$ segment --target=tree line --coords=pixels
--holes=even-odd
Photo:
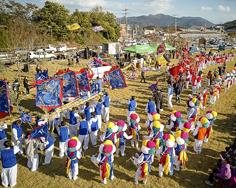
[[[115,15],[109,12],[103,11],[102,7],[94,7],[91,11],[85,12],[80,11],[77,9],[72,13],[62,5],[56,2],[46,1],[43,7],[38,7],[37,5],[30,3],[21,4],[12,0],[2,0],[0,3],[0,49],[7,49],[26,48],[30,49],[38,45],[44,45],[49,43],[64,42],[70,42],[82,44],[97,43],[108,41],[115,41],[119,38],[120,32],[119,24],[117,24]],[[77,22],[81,27],[81,28],[75,31],[70,31],[66,26]],[[101,26],[105,30],[95,33],[92,29],[96,26]]]

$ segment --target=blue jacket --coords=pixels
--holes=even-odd
[[[6,138],[6,134],[5,130],[0,130],[0,140],[5,139]]]
[[[105,94],[103,103],[104,107],[109,107],[110,105],[110,100],[109,96],[106,96]]]
[[[76,125],[77,123],[77,118],[75,116],[75,112],[71,111],[70,112],[70,116],[69,123],[72,125]]]
[[[86,120],[82,120],[80,123],[79,130],[79,135],[88,135],[88,122]]]
[[[48,142],[45,149],[47,149],[53,145],[55,140],[51,135],[49,135],[47,140]]]
[[[14,153],[14,150],[12,149],[5,149],[1,151],[1,155],[2,167],[5,168],[10,168],[16,165],[17,164],[16,157]]]
[[[136,101],[134,100],[130,100],[128,107],[128,111],[135,111],[136,107]]]
[[[98,129],[98,120],[96,118],[96,121],[92,121],[91,126],[91,131],[97,131]]]
[[[84,112],[87,122],[88,121],[92,118],[91,117],[90,107],[85,107]]]
[[[59,140],[61,142],[66,142],[69,138],[69,131],[68,127],[62,126],[64,127],[60,127],[59,129],[60,131]]]
[[[96,116],[97,115],[101,115],[102,113],[102,103],[97,103],[95,109]]]
[[[102,90],[102,79],[101,81],[100,79],[96,81],[96,88],[99,94]]]
[[[13,128],[17,130],[17,138],[20,139],[22,138],[23,131],[23,127],[22,126],[18,126],[18,125],[14,123],[12,127]]]
[[[149,114],[150,113],[156,112],[156,107],[154,102],[153,101],[149,101],[148,104],[147,109]]]

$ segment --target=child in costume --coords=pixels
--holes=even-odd
[[[184,140],[186,144],[186,149],[187,147],[188,142],[189,144],[189,133],[191,128],[191,124],[189,122],[185,122],[183,125],[183,127],[182,131],[181,136]]]
[[[95,112],[92,112],[91,115],[92,115],[89,124],[90,122],[90,137],[92,145],[93,146],[97,145],[97,137],[99,129],[99,126],[98,119]]]
[[[111,140],[113,143],[114,144],[118,143],[117,142],[117,136],[118,126],[113,123],[114,122],[109,122],[106,130],[105,133],[100,136],[100,140],[103,142],[106,140]]]
[[[149,133],[148,139],[152,140],[155,144],[156,145],[155,150],[156,148],[156,154],[159,155],[160,155],[160,154],[163,150],[163,135],[164,125],[162,124],[158,121],[153,121],[152,125],[151,126],[151,130],[152,128],[150,135]]]
[[[106,91],[103,97],[103,119],[105,123],[108,123],[109,119],[109,115],[110,103],[110,98],[107,92]]]
[[[200,154],[202,150],[202,146],[205,136],[207,129],[208,128],[210,123],[206,117],[200,117],[196,124],[197,124],[197,126],[193,133],[194,139],[195,139],[194,144],[194,151],[199,154]]]
[[[218,91],[218,89],[214,87],[212,87],[210,93],[210,102],[211,104],[215,104],[217,99]]]
[[[114,178],[113,165],[114,157],[113,153],[114,154],[116,150],[116,148],[112,141],[111,140],[107,140],[101,144],[99,148],[99,153],[97,157],[94,156],[94,155],[91,157],[91,161],[94,163],[99,165],[100,169],[100,174],[101,180],[103,184],[107,184],[107,179],[113,180]]]
[[[170,121],[168,126],[166,127],[170,129],[172,134],[175,134],[176,131],[180,129],[182,129],[182,116],[181,112],[176,111],[172,112],[172,113],[170,117]]]
[[[155,143],[152,141],[148,140],[144,140],[142,143],[141,151],[141,155],[137,154],[133,157],[132,158],[134,163],[137,167],[137,170],[135,174],[135,184],[137,185],[139,181],[139,179],[142,179],[144,184],[148,183],[147,182],[147,179],[149,174],[151,170],[151,164],[152,164],[154,160],[155,148]]]
[[[164,152],[163,152],[159,162],[159,176],[161,177],[163,176],[163,172],[167,175],[169,174],[171,177],[174,173],[174,168],[175,150],[175,137],[171,134],[165,133],[167,134],[164,134],[163,138],[165,141],[165,147]]]
[[[197,105],[198,101],[197,98],[193,97],[188,103],[188,106],[187,119],[191,125],[192,127],[191,129],[193,130],[194,129],[194,125],[197,118],[197,116],[199,112],[198,106]]]
[[[117,140],[116,147],[117,145],[116,155],[119,156],[119,151],[121,152],[121,156],[125,156],[125,150],[126,144],[126,140],[129,140],[133,138],[133,136],[132,135],[128,136],[126,132],[127,128],[127,124],[122,120],[118,120],[120,121],[116,121],[118,122],[116,123],[118,127]]]
[[[78,177],[79,172],[78,165],[78,160],[82,158],[82,157],[81,153],[79,149],[81,148],[81,144],[77,137],[72,137],[72,138],[68,140],[67,147],[67,154],[66,169],[66,173],[70,180],[76,180]]]
[[[69,138],[69,129],[66,125],[66,124],[65,120],[63,120],[60,127],[59,128],[59,132],[58,130],[59,136],[59,151],[60,149],[59,156],[61,158],[63,158],[65,153],[66,153],[67,147],[66,149],[66,144]]]
[[[160,114],[159,114],[156,112],[154,112],[147,123],[146,122],[148,134],[150,134],[152,129],[151,127],[153,122],[155,121],[159,121],[160,119]]]
[[[178,171],[181,169],[179,168],[184,168],[186,165],[186,161],[187,163],[188,159],[186,151],[187,149],[184,137],[183,136],[182,131],[178,130],[180,131],[177,131],[175,137],[176,137],[175,154],[176,154],[175,159],[176,170]]]
[[[209,121],[210,123],[208,128],[207,129],[205,137],[204,142],[207,143],[210,136],[213,130],[214,121],[215,121],[217,116],[217,112],[215,111],[207,111],[206,113],[206,117]]]
[[[139,135],[139,131],[141,128],[139,124],[140,119],[138,114],[137,113],[133,113],[131,114],[130,115],[130,131],[132,136],[131,145],[133,147],[135,146],[138,150],[139,145],[138,147],[139,138],[140,137]]]
[[[203,95],[203,99],[202,106],[204,110],[206,107],[207,102],[209,94],[209,93],[207,88],[204,88],[202,93]]]

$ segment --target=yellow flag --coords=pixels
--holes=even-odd
[[[166,59],[164,58],[163,54],[159,54],[156,59],[160,65],[163,65],[167,63]]]
[[[73,23],[75,24],[68,25],[66,26],[68,30],[72,31],[77,30],[81,27],[80,26],[78,23]]]

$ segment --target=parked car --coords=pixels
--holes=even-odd
[[[44,49],[46,52],[52,52],[53,53],[57,51],[57,49],[51,45],[48,45],[48,47]]]
[[[58,53],[59,52],[64,52],[72,50],[76,50],[78,48],[74,47],[70,47],[72,48],[68,47],[66,46],[68,45],[63,45],[65,44],[61,45],[57,48]]]
[[[56,59],[56,55],[50,53],[38,51],[39,52],[30,51],[28,55],[29,59],[50,59],[51,60]]]

